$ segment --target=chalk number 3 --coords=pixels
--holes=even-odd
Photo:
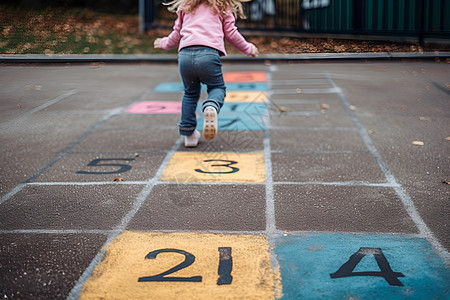
[[[220,162],[217,164],[212,164],[209,166],[219,168],[225,168],[225,170],[220,169],[217,171],[206,171],[199,169],[195,169],[195,171],[199,173],[212,174],[228,174],[235,173],[239,171],[239,168],[233,167],[231,166],[233,165],[238,163],[239,162],[228,160],[213,159],[211,160],[204,160],[204,162],[209,162],[207,163],[214,162]]]

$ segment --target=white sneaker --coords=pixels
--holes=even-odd
[[[193,147],[197,147],[198,143],[199,140],[201,135],[199,131],[195,130],[193,134],[189,136],[185,136],[185,147],[189,147],[187,148]]]
[[[204,119],[203,134],[205,138],[205,139],[210,140],[214,139],[217,133],[218,128],[217,117],[217,112],[215,108],[211,106],[207,106],[204,110],[203,115],[204,113]]]

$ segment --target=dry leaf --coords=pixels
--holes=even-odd
[[[412,144],[418,146],[424,146],[424,142],[420,141],[413,141]]]
[[[28,88],[31,90],[35,90],[38,91],[42,90],[42,85],[32,85]]]
[[[450,141],[450,137],[446,137],[445,140]]]
[[[296,91],[296,93],[301,94],[302,93],[302,89],[301,88],[297,88]]]
[[[330,109],[330,106],[327,104],[320,104],[320,106],[321,108],[326,110]]]
[[[430,120],[426,117],[422,117],[418,116],[418,118],[417,116],[418,120],[422,121],[426,121]]]
[[[281,112],[288,112],[293,111],[291,109],[287,107],[282,106],[278,108],[278,111]]]
[[[116,177],[112,180],[115,181],[124,181],[124,179],[120,177]]]
[[[352,105],[350,105],[349,108],[350,110],[355,111],[357,109],[356,106]]]

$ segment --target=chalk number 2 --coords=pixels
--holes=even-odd
[[[159,274],[151,276],[139,277],[138,282],[202,282],[202,276],[182,277],[167,276],[193,264],[195,260],[195,256],[187,251],[176,249],[159,249],[154,251],[149,252],[145,258],[148,259],[155,259],[161,253],[177,253],[185,257],[184,261],[168,270]],[[216,285],[222,285],[231,284],[232,280],[231,272],[232,266],[231,247],[219,247],[219,265],[218,272],[219,278]]]

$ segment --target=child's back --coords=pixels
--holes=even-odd
[[[222,6],[215,5],[216,1],[212,0],[176,0],[170,3],[172,10],[176,10],[178,15],[171,33],[167,37],[156,39],[154,44],[156,48],[168,50],[178,46],[179,52],[179,67],[184,86],[184,93],[182,103],[182,113],[179,125],[179,133],[185,137],[185,147],[196,147],[201,134],[196,129],[197,123],[195,112],[201,89],[201,82],[207,85],[208,99],[203,102],[202,108],[204,115],[204,127],[203,132],[206,139],[213,139],[217,132],[217,116],[224,102],[226,88],[223,79],[220,57],[226,55],[224,39],[237,49],[245,54],[256,57],[258,53],[257,48],[242,36],[235,25],[235,17],[233,13],[242,13],[242,6],[238,0],[221,0]]]
[[[178,11],[178,17],[175,23],[173,32],[167,37],[162,39],[160,47],[167,50],[179,46],[179,50],[186,47],[199,45],[206,46],[219,50],[222,55],[226,55],[224,43],[224,38],[234,47],[246,55],[256,55],[256,47],[252,44],[247,42],[242,36],[235,25],[235,18],[230,8],[228,8],[225,15],[218,12],[219,8],[213,9],[206,1],[199,4],[192,12],[185,12],[182,7]]]

